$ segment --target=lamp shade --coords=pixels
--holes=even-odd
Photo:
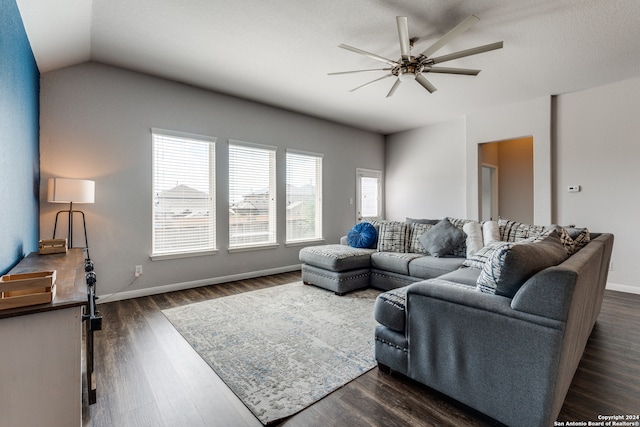
[[[54,203],[94,203],[95,189],[95,182],[91,180],[56,178],[48,178],[48,190],[47,201]]]

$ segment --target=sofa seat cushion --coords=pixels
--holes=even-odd
[[[407,292],[414,284],[384,292],[378,295],[374,307],[374,317],[377,322],[395,331],[401,332],[405,332],[406,322],[406,308]],[[462,287],[472,289],[475,287],[475,283],[469,285],[439,278],[429,279],[431,280],[416,282],[422,284],[427,284],[431,283],[442,284],[449,286]]]
[[[477,283],[478,278],[482,270],[481,268],[466,267],[462,267],[438,277],[438,279],[463,284],[468,286],[475,287]]]
[[[424,279],[431,279],[456,270],[464,263],[465,258],[451,256],[443,257],[424,256],[413,260],[409,264],[409,275],[413,277]]]
[[[371,255],[371,267],[378,269],[406,275],[409,275],[409,263],[413,260],[417,258],[423,257],[423,255],[415,253],[382,252],[376,252]]]
[[[393,330],[400,332],[404,332],[405,328],[405,313],[406,293],[408,286],[395,289],[382,293],[377,296],[374,308],[374,317],[377,322]]]
[[[337,244],[331,244],[327,245],[323,245],[308,247],[301,249],[299,253],[299,260],[313,266],[323,268],[327,270],[338,272],[356,269],[369,268],[371,254],[375,252],[375,249],[358,248]]]

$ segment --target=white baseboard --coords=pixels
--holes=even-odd
[[[607,283],[606,288],[606,289],[616,291],[635,294],[640,294],[640,287],[636,286],[623,285],[610,283]]]
[[[186,282],[172,284],[154,287],[127,291],[110,294],[100,295],[97,301],[98,304],[147,296],[211,285],[271,275],[289,272],[296,271],[301,269],[301,264],[294,265],[231,275]]]
[[[160,286],[149,288],[120,292],[111,294],[101,295],[97,301],[98,304],[164,293],[223,283],[288,272],[301,270],[301,264],[293,265],[263,270],[211,278]],[[606,289],[622,292],[636,294],[640,294],[640,287],[607,283]]]

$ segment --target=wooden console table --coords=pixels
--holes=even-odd
[[[67,253],[42,255],[33,253],[24,258],[9,274],[15,274],[28,272],[56,270],[56,294],[52,303],[10,309],[0,310],[0,424],[10,426],[35,426],[40,425],[65,427],[82,425],[82,310],[87,304],[87,288],[85,280],[83,249],[70,249]]]

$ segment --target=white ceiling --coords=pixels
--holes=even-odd
[[[16,0],[41,73],[91,60],[122,67],[385,134],[448,120],[478,110],[596,86],[640,75],[640,1],[636,0],[324,0]],[[472,13],[482,21],[438,51],[436,56],[502,40],[505,48],[444,63],[443,66],[483,69],[477,77],[428,73],[427,77],[439,90],[431,94],[414,81],[405,81],[392,98],[384,98],[394,82],[391,77],[351,93],[351,89],[386,73],[382,71],[329,77],[328,72],[385,67],[383,63],[337,47],[341,42],[395,60],[400,58],[395,16],[408,16],[410,37],[418,37],[414,52],[420,52]]]

